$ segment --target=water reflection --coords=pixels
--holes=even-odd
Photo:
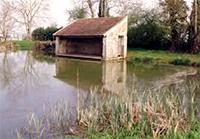
[[[93,87],[98,86],[99,88],[103,88],[105,93],[111,93],[119,95],[124,95],[125,90],[141,89],[141,91],[135,98],[140,98],[145,99],[145,95],[142,90],[149,88],[156,87],[158,83],[170,76],[180,71],[187,70],[183,67],[164,66],[152,65],[142,66],[144,65],[134,65],[125,61],[109,62],[101,62],[77,60],[62,58],[54,58],[41,55],[35,55],[31,52],[20,51],[15,53],[0,53],[0,138],[6,139],[15,138],[13,132],[17,128],[23,127],[26,123],[28,114],[33,112],[40,116],[43,114],[43,107],[44,103],[48,103],[47,107],[50,107],[60,100],[64,100],[72,107],[76,107],[78,97],[83,97],[87,100],[89,96],[87,92]],[[178,94],[182,102],[185,113],[191,113],[191,109],[194,109],[192,104],[196,103],[199,110],[200,94],[198,89],[195,94],[192,94],[182,91],[182,93]],[[198,109],[196,113],[200,113]],[[158,94],[161,96],[164,94]],[[179,85],[184,85],[183,83]],[[191,80],[195,82],[197,81]]]
[[[149,65],[145,66],[141,65],[134,65],[125,61],[115,61],[107,62],[79,60],[75,59],[57,58],[56,61],[56,78],[62,81],[75,87],[77,87],[77,78],[79,81],[79,89],[86,90],[84,91],[89,91],[91,87],[97,86],[104,89],[106,91],[114,93],[123,93],[128,88],[132,89],[132,85],[135,88],[145,90],[153,87],[156,88],[162,80],[166,78],[175,74],[180,71],[187,70],[182,67],[177,67],[162,65],[163,66],[153,65]]]
[[[69,103],[72,107],[76,105],[76,96],[74,93],[74,88],[69,86],[54,78],[55,74],[55,65],[44,61],[43,62],[39,62],[33,57],[31,52],[18,52],[16,53],[0,53],[0,138],[7,139],[15,138],[14,132],[17,128],[24,127],[27,120],[28,115],[33,112],[38,115],[42,115],[43,111],[43,107],[45,103],[49,103],[46,105],[50,107],[62,99]]]
[[[40,74],[39,70],[37,67],[37,63],[33,57],[31,52],[28,52],[24,53],[5,53],[0,64],[0,80],[1,82],[0,87],[3,89],[5,89],[13,95],[17,95],[25,93],[29,91],[29,89],[34,88],[35,88],[42,85],[45,81],[46,80],[43,76],[43,78],[39,78],[39,74]]]
[[[91,87],[93,87],[97,86],[104,89],[106,91],[115,93],[122,92],[123,92],[126,86],[127,69],[127,65],[126,61],[116,62],[102,62],[86,61],[74,60],[70,59],[58,58],[56,61],[56,78],[57,78],[75,87],[77,86],[77,78],[79,81],[79,85],[80,89],[82,89],[86,91],[89,91]]]
[[[0,71],[1,75],[0,73],[1,85],[0,83],[1,87],[5,86],[3,87],[9,86],[9,85],[11,81],[11,77],[13,76],[12,73],[10,66],[10,62],[9,64],[7,53],[5,53],[1,64],[0,65],[3,65],[1,66],[0,67]]]
[[[90,91],[91,87],[97,86],[105,90],[103,92],[116,94],[125,95],[135,89],[139,90],[140,93],[136,94],[135,98],[141,103],[146,100],[146,98],[152,91],[144,91],[147,90],[153,90],[157,93],[161,87],[168,89],[171,85],[171,89],[175,89],[177,93],[178,99],[182,105],[182,109],[188,117],[192,117],[194,109],[194,104],[197,103],[195,116],[199,114],[200,106],[198,103],[199,98],[197,95],[200,90],[193,91],[193,86],[196,86],[198,79],[190,79],[185,77],[185,74],[182,79],[181,77],[175,78],[176,74],[180,72],[184,73],[191,68],[167,66],[165,65],[160,66],[156,65],[146,65],[148,66],[136,65],[130,64],[125,61],[100,62],[86,61],[62,58],[58,58],[56,61],[56,78],[66,83],[83,90],[87,92]],[[164,98],[165,98],[165,95],[169,95],[169,90],[164,95],[162,90],[160,94],[154,94]]]

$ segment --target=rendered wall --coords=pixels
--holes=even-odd
[[[106,50],[103,51],[103,58],[106,60],[110,60],[118,58],[119,55],[121,54],[122,57],[120,58],[126,58],[127,56],[127,30],[128,22],[127,18],[123,18],[125,19],[122,21],[105,34],[106,37],[104,37],[103,44],[104,46],[102,47]],[[122,37],[123,37],[123,44],[121,50],[121,52],[119,52],[119,38]]]
[[[97,56],[102,56],[102,59],[105,60],[111,60],[121,58],[126,58],[127,56],[127,38],[128,22],[128,18],[126,17],[107,32],[105,33],[103,38],[88,38],[76,39],[58,38],[57,36],[56,43],[56,54],[75,54]],[[120,38],[123,38],[123,41],[120,41]]]

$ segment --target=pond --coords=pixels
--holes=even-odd
[[[135,65],[126,61],[106,62],[83,60],[64,58],[57,58],[40,55],[35,55],[31,52],[23,51],[17,51],[19,52],[0,53],[0,138],[7,139],[16,138],[15,133],[16,129],[24,127],[26,125],[28,116],[33,112],[41,116],[44,110],[52,106],[57,102],[63,100],[71,107],[76,107],[77,103],[77,92],[80,92],[83,96],[88,93],[90,89],[97,86],[104,89],[108,93],[118,94],[123,93],[125,89],[131,89],[132,86],[141,90],[150,88],[153,89],[158,89],[161,87],[173,84],[180,81],[187,80],[185,75],[182,79],[178,73],[185,73],[193,68],[177,67],[169,65]],[[200,93],[198,93],[195,97],[195,101],[200,101]]]

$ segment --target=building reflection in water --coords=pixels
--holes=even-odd
[[[63,81],[72,86],[77,87],[77,81],[78,79],[79,89],[86,91],[90,91],[89,90],[94,87],[98,87],[104,89],[104,90],[109,92],[116,93],[124,92],[125,86],[126,88],[127,65],[126,61],[114,61],[110,62],[92,61],[86,61],[71,59],[58,58],[56,61],[56,78],[57,78]]]
[[[158,82],[163,80],[171,75],[179,71],[174,71],[174,67],[168,68],[168,69],[163,66],[162,67],[153,66],[146,69],[138,66],[136,67],[127,63],[126,61],[113,61],[109,62],[93,61],[89,61],[72,59],[60,58],[56,58],[56,78],[68,84],[85,92],[89,92],[91,88],[96,87],[96,86],[105,91],[103,92],[123,95],[128,92],[126,90],[130,91],[136,87],[140,89],[139,93],[135,96],[141,103],[145,101],[148,95],[149,91],[147,91],[145,95],[140,88],[146,89],[151,88],[157,84]],[[182,103],[183,109],[187,115],[191,117],[194,101],[194,94],[189,94],[192,92],[185,92],[179,93],[179,96]],[[162,93],[158,96],[162,97],[167,94],[161,94],[165,91],[158,91],[153,93]],[[176,87],[180,88],[180,83]],[[185,86],[184,82],[182,85]],[[159,94],[154,94],[157,95]]]

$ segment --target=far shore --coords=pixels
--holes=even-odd
[[[129,48],[128,51],[128,59],[127,57],[128,62],[131,62],[135,64],[167,64],[178,65],[194,67],[200,67],[200,54],[179,53],[172,53],[168,51],[162,50],[153,50],[137,49]],[[35,41],[21,40],[23,41],[12,41],[12,43],[7,43],[9,46],[9,50],[32,50],[37,42]],[[1,44],[0,45],[0,53],[4,52],[6,51],[6,47],[2,47],[4,46]]]

